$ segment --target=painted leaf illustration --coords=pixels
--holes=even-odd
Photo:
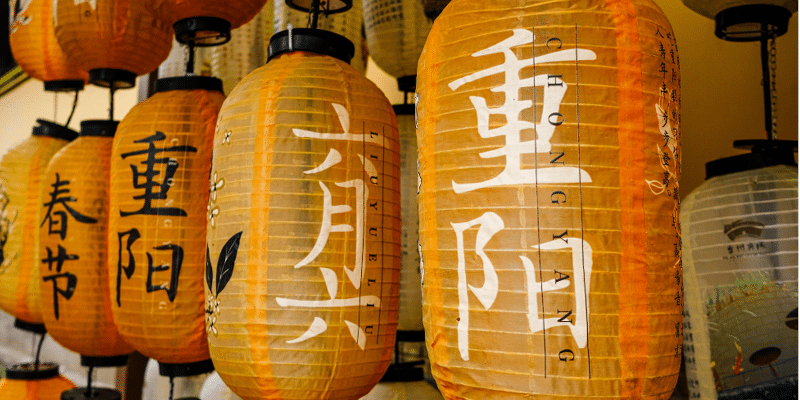
[[[213,285],[213,273],[212,266],[210,258],[210,251],[207,245],[207,254],[206,261],[205,276],[208,289],[210,291],[214,294],[213,291],[214,290]]]
[[[216,294],[219,295],[230,279],[231,279],[238,251],[241,236],[243,232],[239,232],[231,237],[222,248],[217,265],[216,284]]]

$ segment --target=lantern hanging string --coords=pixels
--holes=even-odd
[[[93,398],[92,379],[94,370],[94,366],[89,366],[87,381],[87,388],[86,395],[89,399]]]
[[[776,120],[777,116],[775,112],[775,104],[773,104],[773,96],[772,92],[773,86],[770,81],[770,57],[772,52],[769,47],[769,42],[772,41],[774,46],[775,38],[768,23],[762,23],[760,42],[760,49],[762,73],[763,78],[762,82],[764,102],[765,128],[768,140],[775,140],[775,129],[777,124]]]
[[[190,40],[187,44],[188,50],[188,54],[186,68],[186,75],[194,75],[195,53],[195,42]]]
[[[171,376],[169,378],[170,387],[169,396],[169,400],[173,400],[174,388],[174,378],[175,377]]]
[[[110,91],[110,101],[109,116],[109,120],[113,121],[114,117],[114,96],[116,88],[115,89],[114,81],[112,80],[109,87]]]
[[[75,113],[76,108],[78,100],[79,93],[80,91],[79,90],[75,90],[75,94],[71,111],[67,120],[65,126],[68,127]]]
[[[46,333],[42,333],[40,337],[39,344],[38,344],[35,356],[34,366],[34,370],[38,372],[40,364],[40,355],[42,347],[45,337]]]

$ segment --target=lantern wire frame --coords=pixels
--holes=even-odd
[[[309,13],[310,22],[309,27],[313,29],[317,29],[319,13],[321,13],[327,16],[329,15],[349,11],[353,5],[353,0],[285,0],[286,5],[293,9]]]

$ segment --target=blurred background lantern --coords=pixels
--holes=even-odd
[[[12,0],[10,4],[10,12],[9,43],[16,63],[29,75],[44,82],[45,91],[62,91],[81,90],[88,79],[88,74],[67,57],[56,40],[53,24],[53,2],[48,0]]]
[[[87,388],[75,389],[75,396],[88,392],[87,398],[95,398],[95,393],[112,390],[91,388],[93,367],[116,367],[126,365],[127,357],[134,350],[120,336],[113,321],[107,264],[108,183],[112,141],[118,122],[103,120],[81,121],[81,130],[78,138],[63,148],[52,159],[42,181],[39,264],[44,322],[50,335],[62,346],[81,355],[81,364],[89,367]]]
[[[317,29],[333,32],[345,37],[354,44],[354,54],[350,62],[351,67],[363,74],[366,70],[368,53],[363,31],[363,17],[362,0],[336,0],[324,2],[331,5],[321,8],[322,15],[318,17],[313,17],[314,13],[309,12],[313,1],[306,0],[289,3],[284,0],[279,0],[274,3],[273,33],[288,30],[290,23],[293,28],[309,28],[315,20]],[[345,3],[347,7],[340,7]]]
[[[355,49],[343,36],[313,28],[316,15],[312,15],[311,29],[298,28],[278,33],[270,40],[268,64],[254,71],[238,84],[224,104],[215,136],[208,235],[207,281],[209,345],[216,369],[229,388],[244,399],[356,399],[366,394],[379,380],[389,365],[397,321],[400,243],[399,146],[395,117],[382,91],[347,64]]]
[[[420,0],[423,6],[424,13],[431,21],[435,20],[444,9],[450,2],[452,0]]]
[[[136,76],[151,73],[168,56],[171,46],[172,30],[169,25],[157,17],[151,1],[101,0],[76,2],[72,0],[54,0],[54,17],[55,35],[64,52],[82,68],[88,71],[90,83],[111,89],[113,110],[113,90],[123,88],[134,87]]]
[[[234,30],[230,42],[210,49],[210,55],[211,73],[222,80],[225,93],[229,94],[235,85],[251,72],[267,62],[267,46],[272,33],[273,3],[267,2],[260,12],[249,22]]]
[[[797,294],[798,284],[797,219],[797,166],[792,150],[797,151],[797,141],[768,141],[738,142],[737,145],[753,146],[753,152],[713,161],[706,165],[707,180],[683,200],[681,218],[684,240],[683,262],[685,271],[686,320],[684,326],[684,347],[687,379],[695,384],[689,385],[690,397],[720,399],[748,398],[791,399],[797,394]]]
[[[422,6],[419,0],[363,0],[364,23],[369,53],[377,66],[390,75],[398,79],[398,90],[405,92],[414,92],[417,62],[433,22],[425,17]]]
[[[657,5],[650,0],[569,2],[453,0],[435,21],[418,66],[418,142],[420,165],[420,235],[423,271],[423,318],[433,374],[445,398],[475,399],[513,397],[620,399],[625,398],[669,398],[678,377],[681,347],[682,295],[678,217],[678,183],[680,175],[679,75],[676,45],[670,24]]]
[[[239,0],[234,5],[214,0],[165,0],[159,3],[158,14],[170,25],[174,28],[176,40],[183,44],[190,44],[200,46],[215,46],[226,43],[231,37],[231,30],[240,27],[255,17],[268,0]]]
[[[39,240],[39,229],[42,219],[42,211],[40,195],[45,185],[43,181],[44,173],[52,157],[64,146],[77,136],[76,132],[57,124],[39,119],[30,137],[6,153],[0,162],[0,205],[2,209],[2,215],[0,219],[0,308],[16,318],[15,326],[38,333],[45,333],[43,322],[38,252]]]
[[[43,364],[39,365],[29,364],[21,364],[13,367],[5,371],[6,376],[0,382],[0,398],[6,399],[33,400],[61,400],[61,393],[76,386],[58,373],[58,366],[53,364]]]
[[[159,79],[156,84],[156,94],[134,107],[121,122],[114,141],[111,159],[109,229],[109,274],[114,320],[123,338],[139,352],[158,361],[161,374],[170,377],[196,375],[214,370],[208,352],[204,320],[204,299],[203,286],[208,186],[212,143],[217,115],[224,99],[220,80],[208,77],[189,76]]]

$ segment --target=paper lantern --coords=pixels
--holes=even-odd
[[[366,70],[368,56],[366,46],[362,36],[363,16],[362,0],[344,1],[344,3],[351,3],[352,7],[344,11],[329,15],[319,17],[317,28],[335,33],[344,36],[355,45],[355,53],[350,62],[350,66],[363,74]],[[295,28],[309,28],[310,13],[291,8],[283,1],[274,1],[274,9],[273,32],[288,30],[290,24]],[[306,0],[305,5],[311,2]]]
[[[211,48],[210,53],[211,73],[222,80],[225,93],[229,94],[235,85],[251,72],[267,62],[267,45],[272,34],[272,24],[273,8],[272,3],[268,2],[254,19],[233,31],[231,41],[223,45]]]
[[[453,0],[435,22],[418,65],[418,142],[420,166],[420,236],[423,270],[423,318],[433,374],[445,398],[474,399],[497,398],[670,398],[680,367],[682,308],[678,190],[680,172],[679,77],[676,45],[669,21],[651,0],[570,2]]]
[[[105,0],[82,1],[64,0],[54,0],[53,20],[56,38],[62,48],[80,67],[89,72],[89,81],[96,85],[115,88],[128,88],[134,86],[136,76],[150,73],[157,68],[170,52],[172,37],[172,28],[157,17],[151,1]]]
[[[211,157],[211,147],[217,114],[224,99],[220,81],[215,78],[196,76],[157,80],[156,94],[133,108],[121,122],[114,140],[111,160],[109,228],[109,273],[113,316],[122,337],[140,353],[159,361],[161,374],[169,376],[196,375],[213,369],[209,357],[204,322],[204,298],[203,287],[208,180]]]
[[[9,41],[12,53],[17,64],[29,75],[44,82],[45,90],[51,91],[74,90],[81,90],[88,79],[86,71],[79,69],[73,61],[68,58],[59,45],[54,34],[52,12],[53,2],[46,0],[33,0],[26,2],[16,0],[11,2],[10,16]]]
[[[760,142],[753,153],[724,158],[706,164],[707,180],[682,202],[681,222],[684,240],[685,295],[684,356],[691,398],[789,398],[797,393],[797,294],[798,282],[797,219],[797,167],[791,149],[796,144],[788,141]]]
[[[399,147],[395,117],[385,96],[378,88],[346,63],[353,51],[352,44],[340,35],[312,29],[296,29],[274,35],[270,44],[271,61],[253,72],[236,86],[220,112],[214,150],[208,234],[207,284],[209,346],[216,370],[228,386],[243,399],[354,399],[364,395],[378,382],[389,364],[397,322],[400,240]]]
[[[80,137],[60,150],[52,159],[43,179],[40,204],[41,210],[39,229],[40,244],[39,261],[44,322],[51,337],[64,347],[80,354],[83,366],[121,366],[127,363],[127,355],[134,350],[121,338],[113,321],[107,264],[108,202],[108,184],[111,147],[118,122],[105,120],[82,121]]]
[[[390,75],[398,78],[398,86],[401,91],[413,92],[414,88],[417,63],[433,22],[424,15],[422,6],[419,0],[363,0],[364,14],[364,24],[370,56],[381,69]]]
[[[159,3],[158,14],[175,29],[176,39],[181,43],[190,43],[201,46],[215,46],[227,42],[231,36],[231,30],[240,27],[255,17],[268,0],[239,0],[234,5],[214,0],[164,0]]]
[[[58,374],[58,366],[53,364],[39,364],[38,369],[32,364],[21,364],[9,369],[5,371],[6,377],[0,380],[0,398],[7,399],[42,400],[60,400],[62,392],[75,387],[74,384],[62,376]]]
[[[38,233],[42,214],[40,194],[44,185],[42,178],[51,158],[65,145],[76,137],[77,133],[67,128],[51,122],[37,119],[38,126],[34,127],[32,136],[7,152],[0,162],[0,309],[16,317],[16,326],[40,333],[44,331],[43,323],[38,253],[39,237]]]

